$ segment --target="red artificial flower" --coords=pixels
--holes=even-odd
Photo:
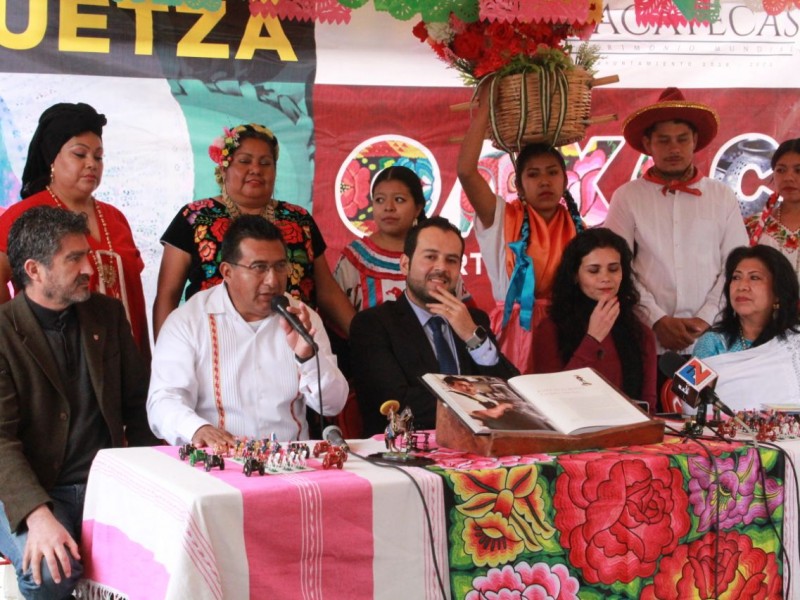
[[[504,44],[515,37],[515,32],[514,28],[510,23],[504,22],[495,22],[489,24],[486,28],[486,33],[492,40],[492,44]]]
[[[682,486],[683,477],[679,469],[670,467],[668,458],[663,456],[640,457],[613,453],[599,457],[595,455],[568,455],[558,458],[563,471],[556,481],[554,498],[555,524],[560,533],[561,544],[569,552],[569,563],[581,570],[587,583],[611,585],[616,582],[628,583],[637,578],[652,576],[662,555],[671,553],[689,530],[688,497]]]
[[[426,25],[423,21],[420,21],[412,30],[413,35],[418,38],[421,42],[425,42],[429,38]]]
[[[474,61],[479,59],[484,45],[484,37],[479,33],[474,31],[468,30],[463,33],[455,37],[452,44],[452,48],[454,53],[461,58],[468,61]]]
[[[722,600],[736,600],[745,598],[774,599],[782,598],[782,580],[779,574],[776,555],[753,546],[750,538],[736,531],[729,531],[716,534],[712,532],[689,544],[679,546],[672,554],[661,559],[658,572],[655,576],[652,583],[644,588],[640,597],[644,599],[677,600],[684,598],[718,598]]]
[[[218,147],[215,145],[210,145],[208,151],[209,155],[213,162],[219,165],[222,164],[222,148]]]

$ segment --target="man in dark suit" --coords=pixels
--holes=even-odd
[[[14,279],[23,291],[0,308],[0,552],[13,562],[21,591],[26,598],[69,598],[82,573],[78,544],[82,522],[83,502],[90,465],[98,450],[117,445],[158,443],[148,428],[145,407],[149,370],[137,350],[121,302],[105,296],[90,293],[88,285],[92,272],[86,215],[50,207],[37,207],[22,213],[9,232],[8,255]]]
[[[489,318],[483,311],[469,308],[453,294],[461,269],[464,242],[457,228],[440,216],[422,221],[408,233],[400,266],[406,277],[406,292],[396,300],[359,312],[351,323],[350,339],[354,370],[354,381],[364,424],[364,433],[368,435],[383,432],[387,420],[379,413],[382,402],[393,398],[412,409],[417,429],[435,428],[436,400],[419,378],[426,373],[479,374],[508,378],[519,373],[501,354],[489,329]]]

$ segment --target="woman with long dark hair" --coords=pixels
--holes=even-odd
[[[534,370],[541,373],[590,367],[602,374],[611,384],[619,388],[629,397],[647,402],[652,414],[656,407],[656,373],[655,340],[652,331],[636,316],[640,296],[635,287],[631,263],[632,254],[625,240],[607,228],[595,228],[581,232],[566,247],[555,277],[549,315],[534,331]]]
[[[699,338],[694,349],[694,355],[700,358],[744,350],[761,345],[775,338],[784,339],[789,331],[798,332],[798,304],[799,286],[793,265],[780,251],[772,247],[759,244],[751,247],[738,247],[731,252],[726,260],[724,293],[725,305],[713,327]]]

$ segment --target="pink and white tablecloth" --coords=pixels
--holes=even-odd
[[[85,504],[82,549],[86,570],[83,588],[90,598],[116,595],[133,600],[173,599],[180,600],[270,598],[320,599],[325,598],[433,599],[441,597],[431,554],[427,525],[419,496],[408,478],[394,469],[385,469],[351,457],[343,469],[246,478],[238,464],[229,461],[224,472],[214,468],[211,472],[178,460],[176,447],[101,450],[92,466]],[[421,486],[430,512],[435,547],[445,589],[449,593],[441,478],[422,469],[406,469]],[[354,450],[368,454],[381,448],[374,441],[356,443]]]

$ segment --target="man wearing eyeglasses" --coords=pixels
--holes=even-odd
[[[286,247],[277,228],[260,216],[244,215],[232,223],[222,243],[220,271],[223,277],[223,284],[196,294],[168,317],[160,333],[155,347],[147,409],[150,426],[156,435],[175,445],[192,442],[197,447],[231,445],[236,437],[265,438],[273,434],[281,441],[307,439],[306,405],[319,413],[321,399],[324,416],[335,416],[344,406],[348,390],[346,380],[339,370],[320,317],[302,303],[292,299],[288,308],[310,333],[318,347],[317,358],[312,347],[279,315],[272,312],[272,299],[285,294],[290,268]]]

